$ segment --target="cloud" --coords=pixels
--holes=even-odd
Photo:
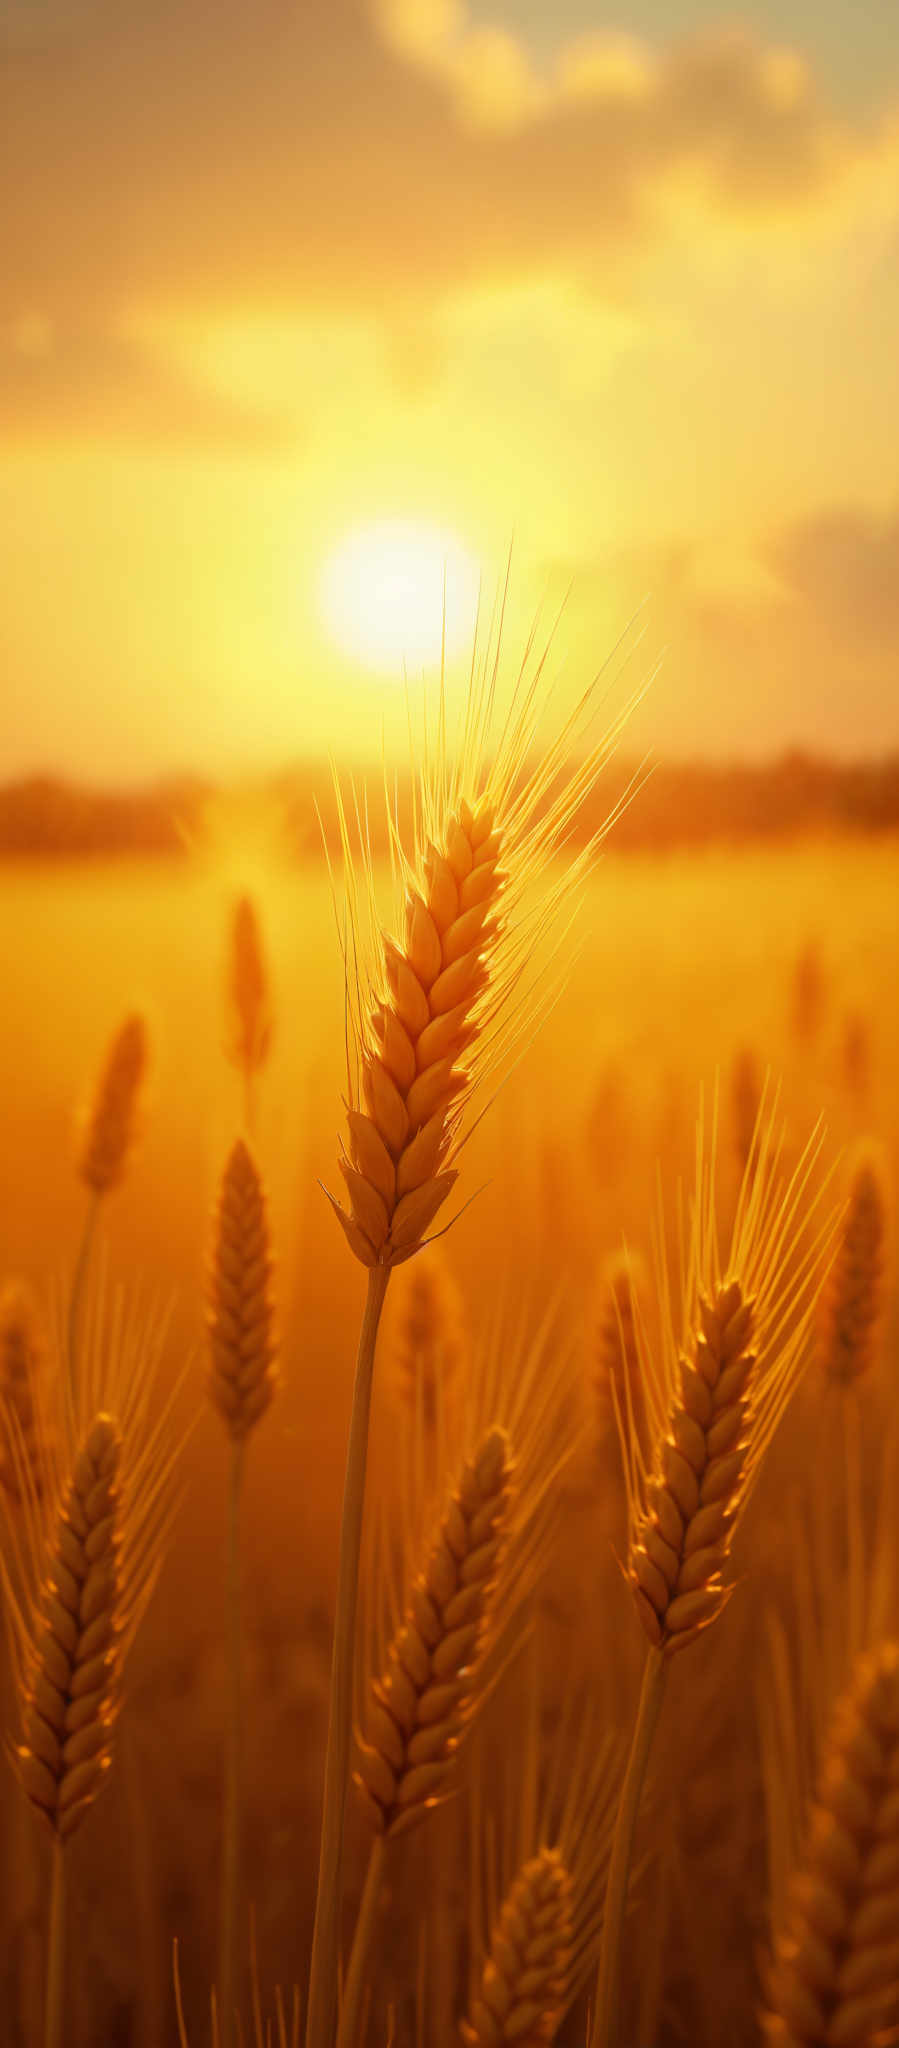
[[[286,0],[200,0],[188,9],[163,0],[126,9],[86,8],[81,38],[23,47],[11,41],[0,59],[0,181],[16,198],[0,218],[0,303],[10,320],[34,304],[53,317],[153,306],[310,310],[323,305],[393,319],[483,279],[580,268],[600,292],[620,265],[664,242],[679,195],[717,220],[796,214],[831,203],[854,180],[896,164],[895,138],[850,127],[829,111],[802,62],[743,31],[715,31],[672,42],[655,55],[634,39],[583,38],[563,49],[551,77],[541,76],[520,39],[474,27],[452,0],[406,0],[403,14],[348,0],[306,9]]]
[[[93,437],[155,443],[171,441],[192,448],[256,449],[278,447],[296,432],[282,414],[254,408],[193,380],[135,339],[113,329],[73,323],[57,326],[44,316],[28,312],[0,331],[0,433],[8,440],[72,432]]]
[[[860,643],[888,648],[899,661],[899,509],[881,516],[853,506],[822,512],[792,526],[769,543],[767,557],[787,587],[823,630],[849,645]]]
[[[817,509],[778,533],[761,534],[743,548],[659,540],[600,557],[556,561],[546,565],[551,588],[572,584],[575,637],[580,644],[591,634],[598,602],[624,619],[647,598],[650,631],[663,620],[668,646],[661,675],[634,730],[658,752],[751,756],[769,751],[772,741],[858,755],[899,746],[899,508],[884,517],[859,505],[836,512]]]

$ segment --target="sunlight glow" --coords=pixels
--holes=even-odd
[[[392,670],[400,679],[404,668],[413,670],[439,661],[445,590],[447,654],[458,653],[473,636],[478,599],[478,567],[457,537],[426,524],[390,518],[354,530],[341,541],[325,563],[322,587],[323,614],[330,634],[343,651],[381,673]]]

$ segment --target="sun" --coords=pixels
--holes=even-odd
[[[479,577],[476,561],[456,536],[435,526],[409,520],[385,519],[356,528],[342,539],[325,562],[322,581],[322,610],[329,633],[341,650],[377,672],[397,674],[430,665],[440,658],[444,616],[447,654],[453,654],[471,640],[477,612]]]

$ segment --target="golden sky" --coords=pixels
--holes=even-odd
[[[0,526],[0,778],[45,766],[102,781],[276,764],[327,747],[371,750],[404,719],[399,640],[370,646],[345,569],[347,537],[368,536],[368,575],[397,566],[369,536],[387,531],[409,578],[444,549],[490,592],[514,534],[510,658],[536,605],[568,598],[556,647],[571,674],[587,675],[647,595],[647,646],[666,660],[634,734],[662,754],[761,755],[795,744],[857,756],[899,745],[899,31],[894,0],[749,0],[737,16],[705,0],[637,0],[626,8],[568,0],[171,0],[0,0]],[[423,659],[420,611],[436,605],[432,580],[409,597],[404,649],[413,667]]]

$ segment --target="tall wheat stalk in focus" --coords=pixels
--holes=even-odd
[[[78,1375],[56,1368],[52,1406],[41,1383],[33,1389],[41,1472],[36,1480],[34,1447],[24,1435],[15,1409],[7,1406],[1,1421],[16,1471],[19,1500],[15,1514],[6,1509],[3,1550],[0,1560],[20,1713],[20,1732],[15,1759],[23,1790],[51,1832],[53,1844],[43,2048],[62,2048],[63,2026],[67,1850],[72,1837],[102,1786],[110,1764],[125,1658],[155,1581],[169,1517],[173,1463],[169,1402],[154,1421],[149,1404],[165,1331],[164,1321],[116,1302],[107,1309],[97,1289],[84,1298],[83,1333]]]
[[[344,1813],[350,1749],[359,1560],[375,1341],[391,1269],[418,1251],[458,1177],[457,1159],[471,1123],[472,1098],[505,1063],[512,1048],[534,1032],[542,998],[528,968],[537,940],[589,868],[602,832],[594,836],[561,877],[548,874],[619,735],[629,706],[597,743],[589,738],[599,707],[598,678],[554,737],[541,746],[541,723],[548,701],[544,675],[550,644],[534,659],[533,636],[505,711],[498,704],[499,629],[479,664],[476,644],[458,748],[449,746],[443,673],[434,735],[426,735],[422,769],[414,778],[411,835],[405,835],[387,799],[391,858],[401,906],[398,937],[384,937],[375,899],[370,848],[360,811],[361,875],[355,871],[347,812],[339,805],[346,881],[347,1127],[339,1161],[349,1206],[334,1205],[351,1249],[368,1272],[367,1295],[356,1365],[342,1513],[322,1827],[307,2020],[307,2048],[333,2048],[336,2022]]]
[[[660,1223],[655,1254],[662,1315],[661,1353],[653,1358],[639,1333],[644,1399],[652,1448],[648,1460],[631,1410],[621,1417],[629,1509],[628,1577],[649,1648],[617,1820],[610,1869],[590,2048],[614,2048],[618,2041],[619,1953],[626,1906],[631,1852],[641,1796],[671,1658],[688,1647],[719,1616],[731,1594],[723,1576],[735,1530],[747,1506],[762,1460],[802,1368],[833,1220],[820,1221],[821,1193],[810,1190],[822,1138],[815,1132],[789,1180],[781,1173],[777,1101],[763,1096],[727,1254],[722,1259],[716,1211],[716,1130],[707,1146],[700,1118],[695,1191],[679,1312],[673,1306]]]

